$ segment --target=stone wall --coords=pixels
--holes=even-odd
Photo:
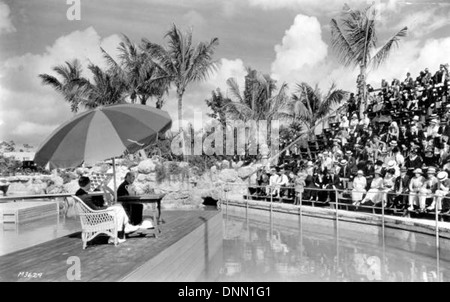
[[[203,207],[203,199],[209,197],[218,200],[224,198],[226,194],[229,198],[245,195],[249,177],[254,178],[257,165],[241,167],[243,164],[231,164],[226,161],[211,168],[211,170],[201,175],[186,163],[162,162],[157,159],[147,159],[140,162],[137,166],[131,167],[119,165],[116,168],[116,184],[117,188],[123,181],[127,172],[132,171],[136,173],[136,179],[131,189],[135,194],[140,195],[155,193],[160,194],[165,194],[162,204],[163,209],[197,209]],[[77,179],[82,175],[90,176],[95,173],[113,173],[112,168],[106,164],[89,168],[78,168],[73,172],[64,174],[65,184],[62,176],[42,175],[8,177],[3,180],[10,183],[8,194],[23,195],[63,193],[75,193],[78,188]],[[112,178],[108,184],[108,188],[114,189],[114,181]]]

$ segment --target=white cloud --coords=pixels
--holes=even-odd
[[[194,10],[190,10],[190,11],[183,15],[183,18],[186,23],[190,26],[192,26],[195,28],[202,28],[204,25],[206,21],[204,17],[198,12]]]
[[[16,31],[16,29],[13,25],[11,19],[11,11],[8,5],[3,2],[0,1],[0,34],[5,33],[11,33]]]
[[[37,135],[41,136],[46,136],[54,130],[54,126],[50,125],[44,125],[32,122],[25,121],[21,123],[13,130],[12,134],[14,135],[21,136],[32,136]]]
[[[378,6],[380,10],[396,10],[399,0],[387,0],[389,1],[371,0],[362,1],[360,0],[323,0],[319,1],[315,0],[279,0],[275,1],[271,0],[248,0],[250,5],[267,10],[278,9],[298,9],[304,12],[314,13],[316,16],[325,13],[333,13],[338,12],[347,4],[351,7],[361,7],[372,4],[374,1]]]
[[[286,31],[284,36],[280,45],[275,46],[276,57],[271,68],[274,78],[283,81],[290,82],[304,76],[306,71],[312,71],[318,64],[322,64],[328,53],[328,46],[322,39],[322,33],[320,24],[316,17],[310,17],[302,15],[297,15],[292,26]]]
[[[389,59],[388,63],[383,65],[378,69],[370,74],[369,81],[373,83],[376,87],[380,86],[381,79],[385,79],[390,82],[392,79],[397,78],[402,81],[406,76],[406,72],[411,72],[412,76],[414,77],[418,76],[421,71],[427,68],[433,73],[439,69],[439,65],[443,63],[449,63],[448,53],[450,53],[450,38],[443,38],[441,39],[430,39],[422,43],[418,40],[407,41],[402,43],[399,50],[393,52]]]
[[[426,10],[418,10],[415,12],[406,16],[399,21],[395,28],[400,28],[407,25],[409,34],[414,37],[420,37],[428,35],[434,31],[446,26],[450,25],[450,9],[441,9],[440,7]]]
[[[114,55],[120,39],[115,35],[102,39],[92,27],[82,31],[76,31],[59,38],[41,54],[27,54],[8,59],[0,67],[0,91],[2,99],[2,117],[3,123],[0,135],[0,140],[11,139],[24,143],[38,144],[45,139],[45,136],[50,134],[52,130],[72,116],[70,106],[66,103],[61,95],[54,91],[51,87],[42,85],[38,75],[42,73],[53,74],[52,67],[77,58],[81,61],[84,67],[85,75],[90,75],[85,66],[90,62],[103,66],[105,64],[100,50],[100,46],[105,48],[108,52]]]

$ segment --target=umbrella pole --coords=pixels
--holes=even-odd
[[[117,203],[117,191],[116,174],[116,168],[115,159],[114,156],[112,160],[113,164],[113,175],[114,191],[114,202]]]

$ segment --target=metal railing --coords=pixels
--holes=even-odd
[[[264,186],[232,183],[227,183],[228,186],[237,186],[246,187],[247,191],[246,195],[242,196],[245,201],[246,212],[249,207],[249,201],[254,200],[269,202],[269,210],[271,216],[273,211],[273,204],[277,203],[291,203],[299,208],[299,215],[302,216],[304,207],[328,207],[335,210],[335,215],[336,222],[339,222],[339,211],[349,211],[352,209],[357,212],[370,211],[374,214],[381,215],[381,225],[383,237],[385,233],[386,217],[396,218],[400,215],[404,217],[408,215],[411,219],[411,214],[422,215],[434,215],[434,225],[436,241],[436,247],[439,251],[439,245],[440,231],[439,220],[448,219],[450,222],[450,213],[440,213],[438,208],[439,204],[437,199],[440,199],[441,208],[443,208],[445,202],[447,202],[450,210],[450,196],[434,194],[416,193],[399,193],[392,191],[386,191],[373,189],[368,191],[363,190],[324,188],[305,187],[301,197],[299,197],[294,185],[284,186]],[[367,197],[367,193],[376,197],[378,202],[370,206],[362,203]],[[427,202],[431,199],[434,204],[434,210],[428,212],[420,211],[421,205],[427,208]],[[404,209],[387,207],[388,198],[397,205],[402,205]],[[284,191],[284,196],[277,197],[272,194],[266,194],[279,190],[280,193]],[[229,195],[226,191],[224,197],[228,208]],[[314,198],[304,199],[305,191],[307,195],[313,195]],[[414,210],[409,210],[410,206],[410,198],[412,199]],[[358,193],[361,198],[356,198],[351,193]]]

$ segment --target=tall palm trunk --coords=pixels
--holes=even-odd
[[[181,136],[181,140],[183,153],[183,158],[185,162],[187,158],[186,155],[187,157],[186,151],[187,153],[186,147],[184,134],[182,122],[183,120],[182,108],[182,104],[183,92],[179,89],[177,90],[178,104],[178,116],[179,128],[179,132]]]
[[[183,94],[179,91],[177,92],[178,102],[178,118],[179,126],[179,130],[181,133],[183,129],[182,124],[183,119],[182,108],[182,102]]]
[[[365,67],[362,63],[360,66],[360,79],[362,80],[360,84],[361,86],[362,84],[362,96],[359,111],[360,111],[359,116],[361,119],[364,115],[364,112],[366,107],[367,101],[367,93],[366,88],[367,90],[366,83],[366,65]]]

